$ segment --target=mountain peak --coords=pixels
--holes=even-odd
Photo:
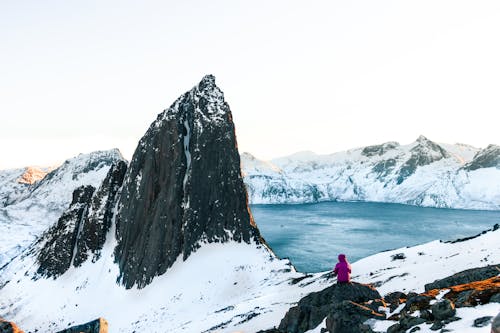
[[[419,136],[416,140],[416,142],[421,143],[425,143],[431,141],[423,135],[419,135]]]
[[[215,77],[207,74],[198,85],[178,98],[170,108],[159,116],[140,141],[128,169],[118,204],[119,208],[116,217],[117,235],[116,259],[120,267],[120,280],[128,289],[135,285],[141,288],[150,283],[155,276],[163,274],[180,257],[185,260],[205,243],[244,242],[259,241],[260,237],[248,205],[248,197],[241,173],[234,126],[229,106],[225,101],[222,91],[215,85]]]

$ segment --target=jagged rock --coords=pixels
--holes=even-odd
[[[232,240],[239,242],[259,241],[260,237],[248,207],[247,193],[242,179],[234,126],[229,105],[225,102],[222,91],[216,86],[214,77],[208,74],[199,84],[176,100],[170,108],[161,113],[140,141],[126,174],[118,205],[116,234],[118,242],[115,252],[120,271],[119,279],[128,289],[135,285],[141,288],[147,285],[155,276],[163,274],[181,255],[184,260],[204,242],[226,242]]]
[[[369,326],[363,324],[368,318],[385,319],[385,315],[378,313],[367,307],[351,301],[343,301],[335,306],[326,319],[326,327],[329,333],[374,333]]]
[[[400,326],[403,330],[407,330],[414,326],[424,323],[426,320],[422,318],[409,316],[406,316],[404,317],[399,320]]]
[[[77,241],[76,253],[74,255],[74,266],[78,267],[88,258],[89,254],[93,254],[92,261],[95,262],[100,256],[100,252],[106,240],[106,235],[111,226],[116,196],[118,191],[122,185],[125,174],[128,165],[123,161],[119,161],[111,166],[106,177],[101,185],[92,198],[88,215],[83,221],[81,228],[81,234]]]
[[[387,142],[379,145],[375,145],[364,147],[361,153],[361,154],[368,157],[376,156],[376,155],[380,156],[393,149],[401,145],[397,142]]]
[[[463,169],[470,171],[482,168],[496,167],[499,168],[500,166],[500,146],[491,144],[484,149],[478,152],[474,157],[472,161],[464,166]]]
[[[42,238],[45,242],[38,256],[39,267],[37,272],[40,276],[51,277],[55,278],[61,275],[71,266],[80,228],[81,223],[85,218],[89,210],[91,199],[95,189],[94,186],[82,186],[76,189],[73,193],[73,199],[69,207],[59,219],[57,223],[46,232]]]
[[[448,287],[484,280],[496,276],[500,274],[500,264],[497,264],[484,267],[474,268],[459,272],[443,279],[437,280],[431,283],[425,285],[425,290],[428,291],[434,289],[439,289],[450,288]]]
[[[324,318],[332,312],[338,304],[344,301],[351,301],[357,303],[362,303],[367,301],[381,298],[379,293],[375,289],[370,286],[357,283],[351,283],[347,284],[335,284],[321,291],[311,293],[300,300],[297,305],[289,309],[279,326],[279,330],[291,333],[301,333],[314,328],[318,326]]]
[[[405,305],[405,310],[408,311],[412,312],[414,311],[428,309],[430,306],[430,302],[433,298],[428,296],[422,295],[415,295],[417,296],[408,297],[408,298]]]
[[[396,333],[403,332],[403,329],[399,323],[395,323],[397,324],[392,325],[387,329],[387,333]]]
[[[9,321],[3,320],[5,319],[0,318],[0,333],[25,333],[14,323]]]
[[[456,313],[455,307],[453,303],[446,299],[444,299],[437,302],[431,306],[431,311],[436,320],[442,320],[447,319],[453,317]]]
[[[397,179],[397,184],[400,184],[410,176],[416,171],[417,167],[427,165],[445,158],[449,158],[450,154],[443,148],[439,145],[429,140],[423,136],[420,136],[417,140],[417,145],[411,149],[411,156],[401,167],[398,171],[399,175]]]
[[[496,276],[489,279],[448,287],[449,291],[443,297],[453,302],[457,306],[463,307],[470,306],[475,306],[479,304],[486,304],[490,302],[492,298],[496,295],[500,294],[500,276]],[[425,293],[430,296],[435,295],[441,290],[439,289],[434,289]]]
[[[384,296],[384,299],[389,305],[390,310],[393,311],[401,304],[406,302],[407,296],[406,294],[402,292],[397,291],[388,294]]]
[[[56,333],[107,333],[108,331],[108,325],[107,321],[103,318],[99,318],[90,322],[83,324],[71,327],[58,332]]]

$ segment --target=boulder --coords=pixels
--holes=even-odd
[[[311,293],[300,300],[297,305],[291,308],[282,320],[279,326],[279,330],[289,333],[301,333],[316,327],[330,314],[335,311],[336,307],[344,301],[351,301],[355,303],[363,303],[371,300],[380,299],[380,294],[371,286],[353,282],[346,284],[335,284],[321,291]],[[352,305],[345,305],[344,306],[349,307]],[[373,310],[367,308],[370,312]]]
[[[425,290],[428,291],[434,289],[440,289],[449,288],[449,287],[483,280],[491,278],[496,276],[500,274],[500,264],[497,264],[484,267],[474,268],[459,272],[443,279],[437,280],[431,283],[425,285]]]
[[[444,299],[437,302],[431,306],[431,310],[432,314],[436,320],[442,320],[447,319],[452,317],[456,314],[456,310],[454,304],[450,301],[448,299]]]
[[[326,320],[326,327],[329,333],[371,333],[373,332],[369,326],[363,324],[368,318],[385,319],[385,315],[378,313],[367,307],[351,301],[343,301],[335,306],[332,311],[328,316]]]

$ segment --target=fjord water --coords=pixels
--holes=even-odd
[[[500,211],[463,210],[419,207],[399,204],[355,202],[324,202],[312,204],[251,205],[251,208],[256,222],[264,238],[279,257],[288,257],[300,272],[316,272],[330,270],[337,260],[337,254],[345,253],[351,262],[381,251],[420,244],[434,240],[452,240],[472,236],[492,227],[495,223],[500,223]]]

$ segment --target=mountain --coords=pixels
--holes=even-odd
[[[56,222],[72,200],[72,193],[78,186],[87,185],[98,187],[105,177],[111,165],[119,161],[125,161],[117,149],[108,151],[99,151],[88,154],[82,154],[66,161],[59,167],[48,173],[42,178],[31,183],[24,181],[26,173],[32,173],[29,168],[0,171],[0,242],[1,246],[0,257],[0,267],[4,265],[8,260],[21,252],[50,226]]]
[[[438,144],[422,136],[410,145],[401,145],[395,141],[327,155],[318,155],[311,152],[303,152],[270,161],[262,161],[247,153],[242,154],[242,167],[251,203],[256,204],[283,203],[301,203],[325,201],[366,201],[399,203],[422,206],[469,209],[500,209],[500,147],[493,145],[481,150],[464,144]]]
[[[331,294],[339,301],[367,301],[398,290],[423,292],[425,285],[473,265],[479,267],[500,262],[500,251],[497,245],[499,228],[468,239],[450,243],[433,242],[412,248],[399,249],[378,254],[353,264],[354,279],[375,284],[378,289],[357,284],[353,293],[349,286],[332,286],[334,279],[331,273],[305,274],[297,272],[289,261],[277,258],[262,238],[252,217],[242,176],[231,112],[213,76],[205,76],[200,83],[179,98],[153,122],[139,143],[129,166],[116,151],[77,156],[27,188],[22,187],[3,209],[15,211],[17,220],[10,217],[4,224],[10,224],[8,236],[16,240],[24,236],[21,221],[33,228],[33,219],[38,218],[45,226],[41,232],[27,235],[35,239],[0,268],[0,317],[13,322],[29,332],[57,332],[70,326],[107,320],[111,332],[253,332],[278,326],[284,316],[293,326],[297,305],[323,302]],[[407,171],[415,164],[417,173],[421,164],[448,161],[446,153],[429,145],[430,151],[421,147],[408,152],[409,157],[425,152],[425,159],[415,158],[409,163],[400,163]],[[285,170],[254,159],[254,170],[275,175]],[[471,317],[491,312],[490,308],[477,306],[463,311]],[[323,312],[316,312],[314,322],[319,333]],[[382,327],[395,323],[381,314]],[[48,211],[54,219],[43,220],[40,216]],[[384,306],[380,313],[390,313],[389,306]]]

